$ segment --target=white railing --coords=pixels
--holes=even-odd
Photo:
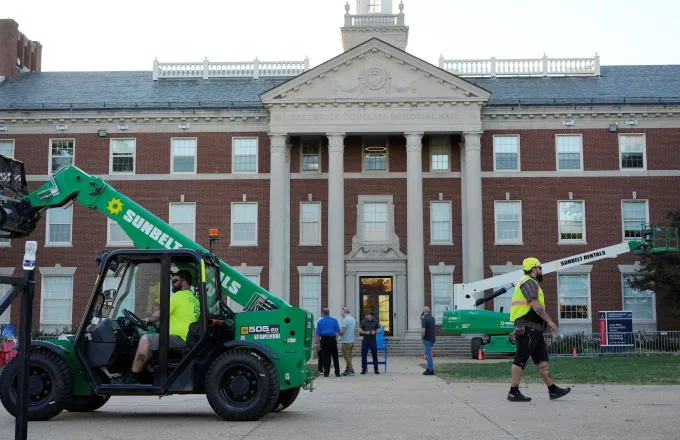
[[[155,59],[153,63],[153,81],[168,78],[200,78],[204,79],[215,78],[237,78],[282,77],[296,76],[310,69],[308,57],[303,61],[260,61],[256,58],[251,62],[210,62],[207,58],[202,62],[188,62],[162,63]]]
[[[404,7],[403,2],[399,5],[400,13],[396,14],[383,14],[375,13],[355,15],[350,15],[349,13],[350,7],[348,2],[345,7],[346,12],[345,17],[345,27],[367,28],[376,27],[396,26],[403,27],[405,26],[405,15],[403,12]]]
[[[461,60],[445,59],[441,55],[439,61],[439,67],[459,76],[480,77],[515,76],[570,76],[587,75],[600,76],[600,58],[597,54],[592,58],[548,58],[545,54],[542,58],[528,59],[497,59],[493,57],[489,59],[473,59]]]

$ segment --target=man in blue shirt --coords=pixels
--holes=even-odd
[[[322,356],[322,360],[324,371],[324,377],[329,377],[331,357],[332,356],[334,364],[336,377],[340,377],[339,361],[338,356],[337,337],[340,333],[340,329],[338,321],[333,317],[329,316],[329,308],[323,308],[323,317],[318,321],[316,331],[316,342],[321,345]]]

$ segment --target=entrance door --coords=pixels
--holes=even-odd
[[[360,297],[361,301],[360,308],[360,320],[364,319],[369,311],[373,311],[380,324],[384,326],[385,336],[393,336],[393,304],[392,277],[360,277]]]

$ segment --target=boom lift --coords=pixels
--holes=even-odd
[[[97,410],[113,395],[140,395],[205,394],[213,410],[225,420],[256,420],[271,411],[280,411],[293,403],[301,389],[313,390],[313,380],[306,365],[312,355],[313,317],[311,313],[291,305],[252,282],[214,255],[112,187],[100,177],[91,176],[74,166],[66,167],[49,176],[49,181],[29,194],[22,162],[0,155],[0,229],[10,238],[31,235],[46,209],[68,206],[74,202],[102,213],[117,223],[139,249],[104,251],[97,259],[99,270],[87,307],[75,335],[63,335],[50,340],[32,340],[29,420],[48,420],[64,410],[80,412]],[[185,348],[176,349],[169,346],[170,281],[174,272],[186,268],[192,275],[192,289],[200,303],[199,320],[190,326]],[[130,368],[141,335],[159,332],[160,350],[143,373],[141,384],[126,384],[121,375]],[[17,406],[16,380],[18,355],[10,361],[0,374],[0,399],[7,411],[16,416]],[[149,316],[160,309],[160,325],[152,326],[138,316]],[[227,297],[244,307],[242,312],[234,313],[227,305]]]
[[[503,286],[514,286],[524,274],[522,269],[512,272],[473,282],[454,285],[454,297],[456,309],[443,311],[442,330],[444,334],[461,335],[473,335],[471,342],[471,359],[477,359],[479,351],[493,353],[515,353],[514,339],[510,336],[514,330],[514,324],[510,319],[510,313],[488,311],[477,307],[507,292],[509,287],[502,287],[488,296],[484,296],[485,291]],[[627,241],[614,245],[548,262],[542,264],[544,275],[606,258],[615,258],[622,254],[633,252],[637,254],[656,254],[680,251],[678,243],[678,228],[660,227],[654,224],[648,223],[640,225],[640,241]]]

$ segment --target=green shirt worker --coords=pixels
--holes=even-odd
[[[173,294],[170,299],[169,316],[169,349],[179,349],[186,346],[186,339],[190,324],[199,320],[200,302],[190,289],[192,278],[191,274],[186,270],[182,270],[173,273],[172,288]],[[151,352],[159,351],[159,333],[146,334],[141,337],[133,362],[130,376],[127,383],[139,383],[139,375],[146,364],[151,358]],[[149,319],[149,323],[159,322],[160,318],[160,311],[156,311]]]

